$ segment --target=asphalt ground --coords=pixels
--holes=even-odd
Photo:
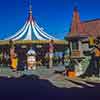
[[[100,84],[98,80],[98,82],[94,81],[85,80],[77,78],[75,79],[66,78],[60,74],[54,74],[52,69],[46,69],[42,68],[44,69],[38,69],[40,70],[30,72],[26,72],[19,77],[14,77],[14,76],[8,77],[9,75],[11,70],[5,69],[1,70],[0,85],[0,100],[35,100],[55,100],[91,100],[99,100],[100,98]],[[16,76],[14,71],[12,73]],[[5,76],[2,75],[4,74]],[[4,73],[5,72],[7,73]]]

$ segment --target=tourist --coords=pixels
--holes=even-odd
[[[100,75],[100,44],[98,44],[95,50],[95,65],[97,69],[97,73],[96,71],[98,78]]]
[[[95,47],[92,51],[94,54],[94,67],[96,68],[96,72],[95,72],[97,77],[99,77],[100,75],[100,42],[98,45],[97,43]]]

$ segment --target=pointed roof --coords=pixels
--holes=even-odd
[[[78,11],[76,6],[75,5],[74,10],[72,18],[72,22],[71,25],[70,32],[74,34],[72,35],[76,35],[78,30],[78,24],[80,23],[80,19]]]
[[[79,13],[77,8],[75,5],[72,19],[72,21],[68,35],[68,37],[85,37],[92,36],[96,37],[100,36],[100,19],[96,19],[87,21],[83,21],[83,23],[80,19]]]
[[[83,25],[81,23],[79,13],[76,5],[74,8],[74,12],[73,13],[71,26],[69,32],[68,36],[71,37],[75,37],[80,36],[80,32],[81,33],[83,32]],[[82,37],[83,36],[87,35],[85,34],[81,34]]]
[[[50,35],[45,32],[44,32],[43,28],[39,27],[35,20],[33,19],[32,12],[32,6],[30,2],[29,11],[29,15],[27,20],[23,27],[17,32],[13,35],[5,39],[6,40],[58,40],[56,38]]]

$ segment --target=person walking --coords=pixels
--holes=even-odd
[[[94,64],[95,70],[96,68],[95,75],[98,77],[100,77],[100,43],[96,44],[96,45],[93,51],[92,51],[94,54]]]

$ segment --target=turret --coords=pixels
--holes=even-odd
[[[78,10],[76,6],[75,5],[74,10],[72,18],[72,21],[69,33],[71,33],[68,35],[72,36],[76,36],[81,28],[80,25],[80,18]]]

